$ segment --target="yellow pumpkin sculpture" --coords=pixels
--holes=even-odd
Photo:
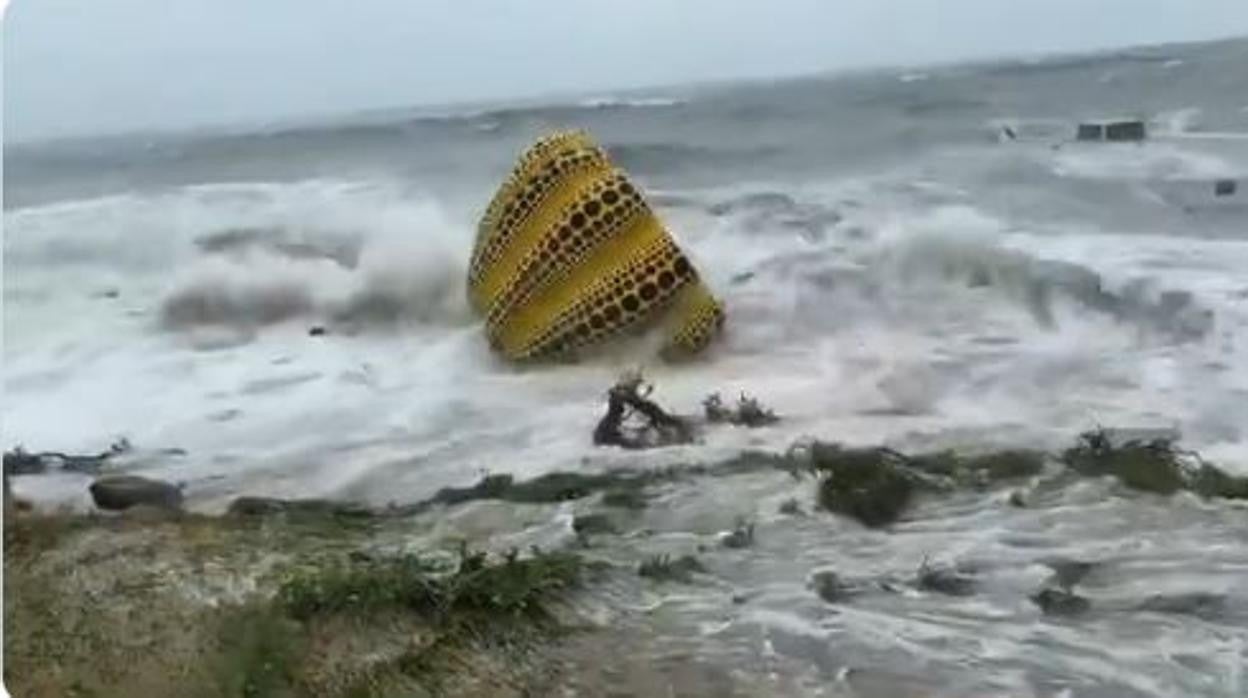
[[[480,223],[469,269],[468,290],[471,307],[483,317],[491,346],[512,360],[554,358],[661,322],[666,331],[665,357],[698,353],[723,326],[724,310],[700,279],[694,267],[624,173],[612,164],[603,150],[583,131],[566,131],[544,137],[525,151],[490,203]]]

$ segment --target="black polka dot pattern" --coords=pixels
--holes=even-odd
[[[469,283],[475,285],[481,281],[486,269],[499,259],[519,228],[532,214],[557,183],[579,171],[606,166],[606,157],[601,149],[589,143],[583,132],[566,132],[542,139],[523,154],[514,170],[490,204],[478,228],[477,238],[470,264]]]
[[[579,301],[556,318],[551,327],[521,353],[527,357],[542,356],[558,347],[563,351],[595,343],[654,316],[656,310],[666,305],[680,288],[695,281],[689,265],[685,264],[686,272],[683,276],[676,273],[677,263],[683,256],[670,239],[664,238],[651,247],[640,250],[623,267],[589,287]],[[663,273],[672,274],[673,281],[665,289],[656,280]],[[596,328],[592,320],[596,315],[602,319],[602,325]],[[581,327],[588,317],[588,332],[582,332]]]
[[[598,246],[635,221],[641,213],[649,213],[640,196],[635,193],[627,198],[615,197],[615,206],[605,205],[605,194],[618,191],[624,180],[623,173],[616,172],[597,182],[562,212],[552,234],[547,239],[548,258],[538,253],[531,253],[524,258],[506,284],[506,291],[487,311],[487,327],[497,328],[506,315],[532,298],[534,294],[560,281],[589,256]],[[607,224],[604,218],[613,213],[612,223]],[[581,226],[575,225],[580,218]]]

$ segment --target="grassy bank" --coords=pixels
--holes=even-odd
[[[550,604],[579,584],[584,573],[580,558],[568,553],[533,552],[493,558],[467,551],[387,556],[366,552],[369,541],[402,521],[345,522],[334,518],[299,517],[256,520],[147,513],[139,517],[12,515],[5,526],[5,683],[14,696],[366,696],[481,695],[526,695],[543,676],[541,648],[566,630]]]

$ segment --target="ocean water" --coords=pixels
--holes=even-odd
[[[803,437],[905,448],[1000,445],[1059,447],[1091,425],[1176,428],[1185,443],[1231,471],[1248,471],[1248,41],[1232,41],[1085,56],[589,96],[565,103],[387,111],[322,122],[6,146],[4,157],[4,447],[95,453],[123,435],[139,448],[126,470],[186,483],[190,507],[216,512],[235,495],[350,497],[379,504],[412,502],[490,472],[529,477],[546,471],[713,461],[750,449],[782,449]],[[868,532],[825,516],[793,523],[775,514],[777,503],[810,489],[782,478],[706,484],[667,492],[645,523],[655,536],[610,553],[625,558],[710,538],[739,514],[759,520],[759,547],[710,560],[719,587],[660,597],[634,586],[613,592],[651,610],[634,614],[636,633],[656,633],[655,658],[694,656],[734,677],[721,695],[1230,696],[1248,693],[1248,512],[1229,504],[1127,497],[1103,482],[1077,487],[1036,510],[1010,511],[987,495],[926,503],[892,533]],[[515,156],[532,139],[557,127],[586,127],[634,177],[728,308],[727,335],[698,363],[672,367],[629,352],[607,353],[570,366],[515,369],[492,357],[464,299],[465,268],[478,216]],[[755,394],[785,418],[766,430],[711,429],[698,445],[638,454],[595,449],[589,440],[607,388],[622,371],[642,367],[660,403],[693,413],[708,392]],[[963,600],[914,595],[836,610],[804,589],[805,576],[824,565],[879,575],[911,573],[927,554],[981,569],[990,592]],[[1047,623],[1024,598],[1046,555],[1089,557],[1107,566],[1094,600],[1122,610],[1079,624]],[[1223,598],[1222,618],[1130,611],[1146,587]],[[1153,136],[1144,144],[1072,143],[1080,118],[1144,118]],[[14,490],[42,503],[87,506],[84,477],[52,475],[17,479]],[[1214,196],[1218,178],[1239,179],[1237,195]],[[735,605],[723,588],[747,590],[755,601]]]

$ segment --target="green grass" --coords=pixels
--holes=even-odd
[[[507,615],[542,614],[542,601],[550,594],[566,590],[579,583],[583,569],[582,559],[570,553],[537,553],[523,560],[514,554],[498,564],[487,565],[483,554],[464,552],[457,570],[450,573],[441,572],[420,556],[412,556],[330,565],[293,574],[279,588],[278,599],[292,617],[304,620],[323,614],[399,609],[414,611],[432,620],[443,621],[454,611],[469,611]]]
[[[220,654],[215,658],[215,673],[220,694],[253,698],[300,695],[295,689],[298,679],[295,669],[307,646],[307,638],[300,625],[279,613],[267,604],[254,602],[227,610],[220,620],[219,635]]]

